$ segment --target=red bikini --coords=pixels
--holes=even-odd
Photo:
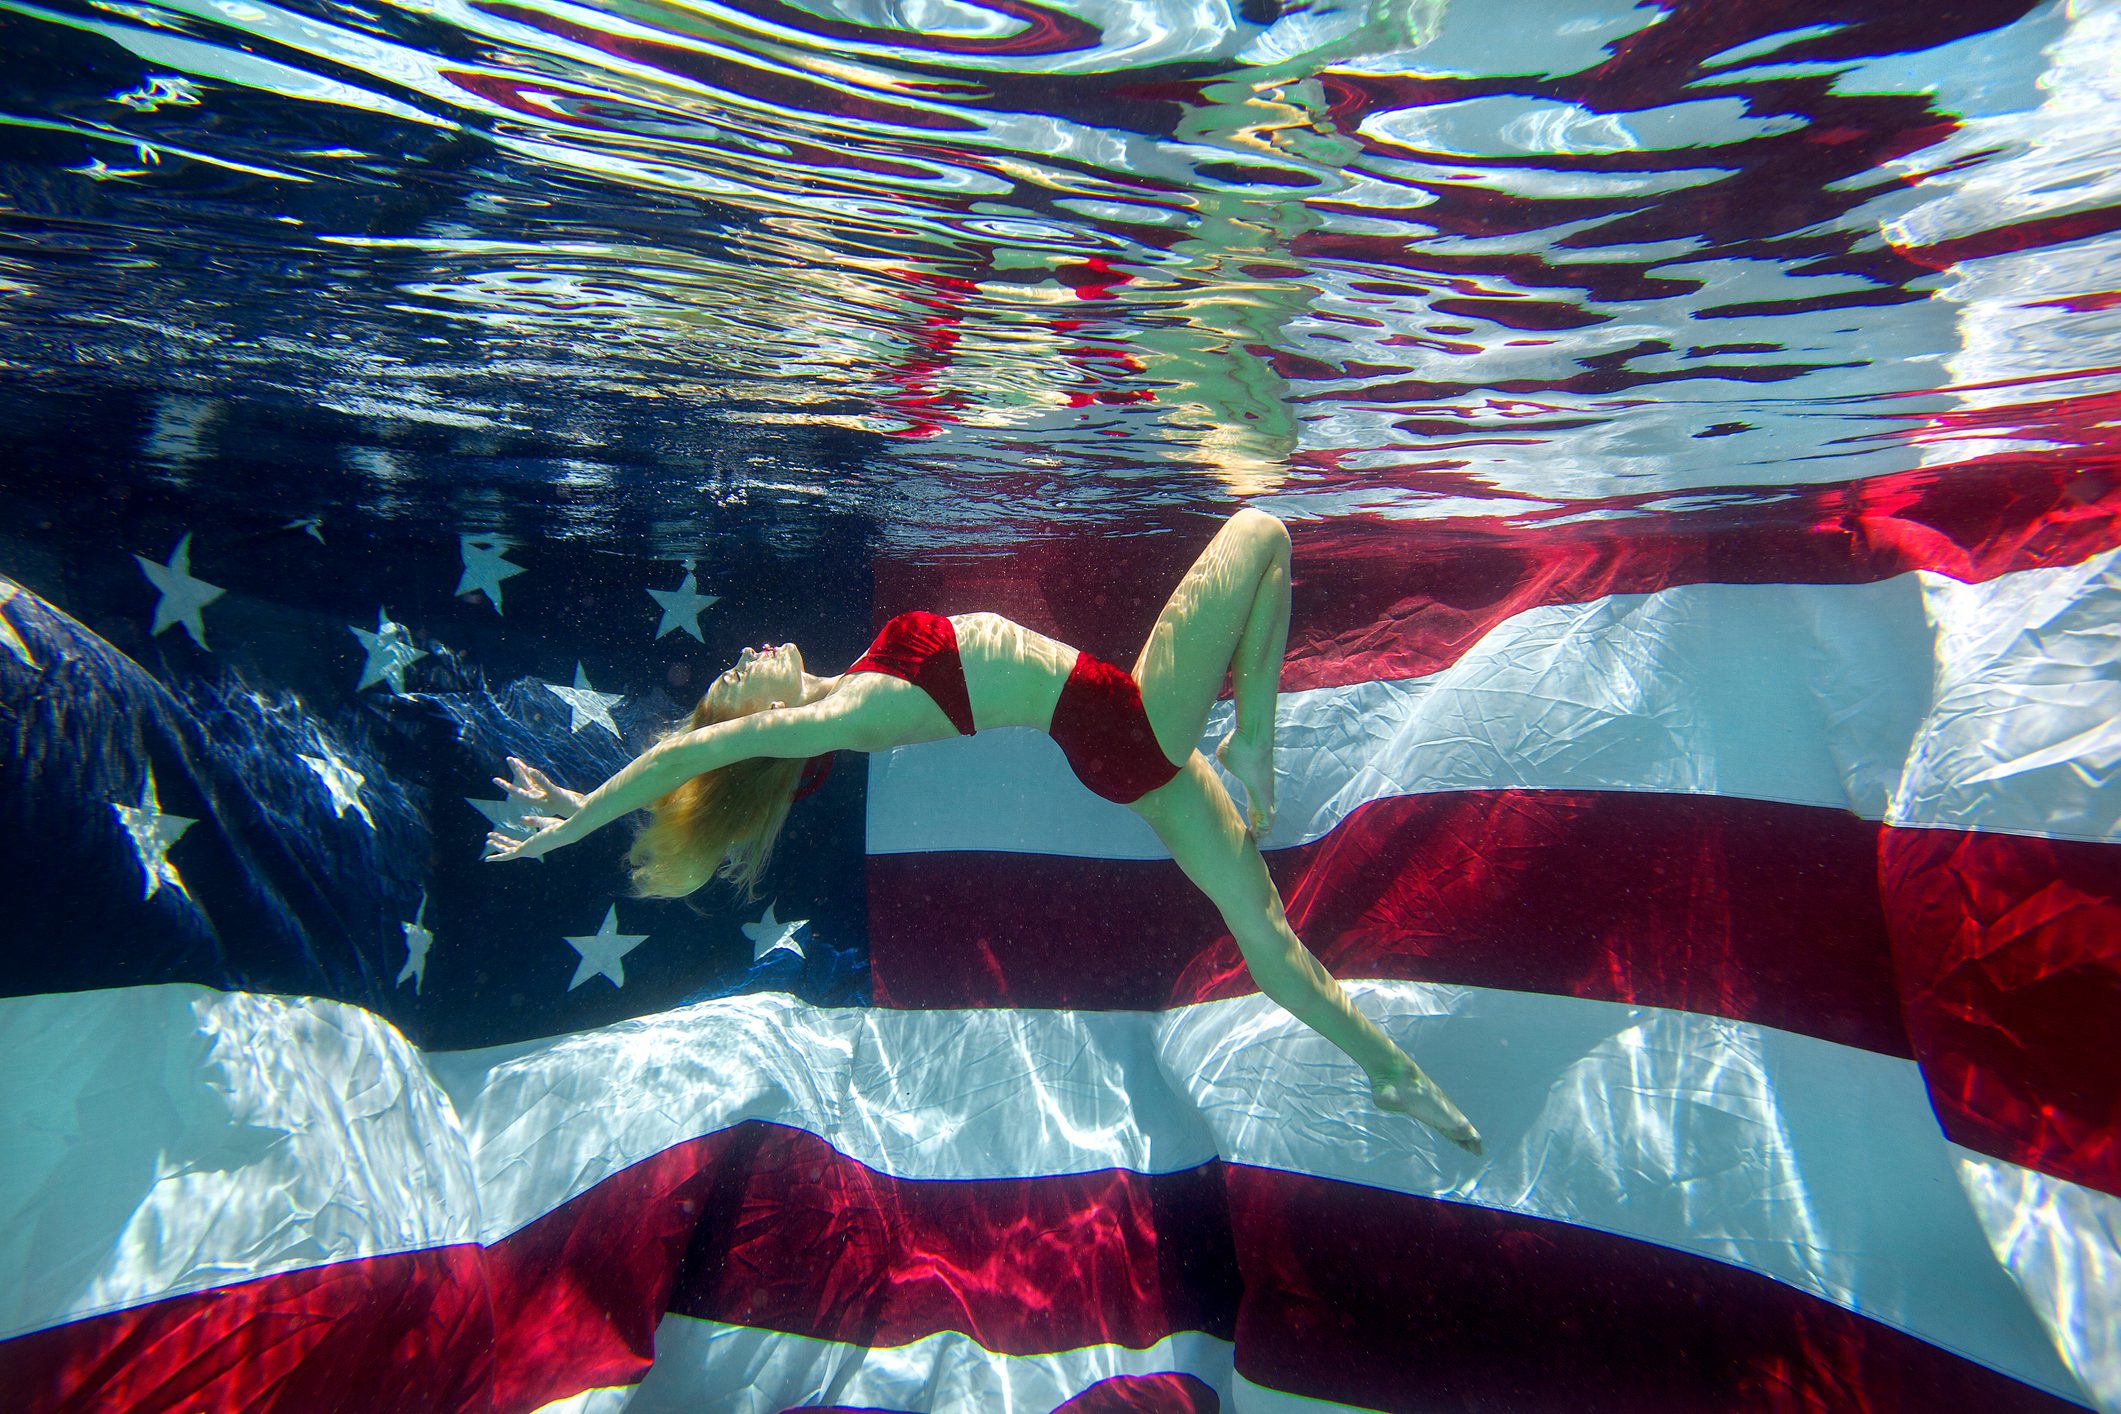
[[[1139,687],[1128,672],[1081,651],[1058,699],[1048,729],[1080,781],[1096,794],[1121,804],[1130,803],[1174,778],[1180,769],[1163,754],[1143,708]],[[915,610],[892,618],[848,673],[877,673],[905,680],[925,690],[961,734],[971,735],[975,728],[954,626],[945,616]]]

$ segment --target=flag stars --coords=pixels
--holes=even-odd
[[[805,956],[796,934],[808,926],[809,920],[780,921],[775,918],[775,904],[770,902],[761,920],[742,925],[742,931],[754,946],[754,962],[763,961],[769,953],[778,950],[791,951],[798,959]]]
[[[129,836],[145,875],[143,902],[153,896],[165,882],[180,892],[188,894],[176,868],[166,857],[170,849],[197,820],[163,812],[160,807],[157,789],[150,767],[146,772],[140,801],[137,806],[114,802],[112,806]]]
[[[207,648],[202,612],[204,607],[222,596],[226,590],[191,576],[188,557],[193,534],[186,531],[165,563],[159,564],[137,554],[133,557],[159,593],[151,633],[157,635],[180,623],[200,648]]]
[[[376,827],[373,818],[360,794],[366,776],[354,770],[328,746],[320,743],[324,757],[300,754],[300,758],[316,773],[329,795],[337,818],[343,819],[350,809],[358,814],[372,831]]]
[[[602,727],[616,738],[623,737],[611,714],[611,708],[623,702],[623,695],[597,692],[590,685],[582,666],[578,661],[571,688],[546,682],[547,689],[567,703],[571,713],[570,730],[577,733],[592,724]]]
[[[532,802],[511,794],[496,800],[488,800],[466,797],[465,801],[487,818],[495,830],[526,837],[533,831],[525,822],[527,816],[540,808]]]
[[[366,657],[356,691],[362,691],[379,682],[388,681],[394,694],[404,695],[404,673],[411,664],[429,655],[414,645],[410,632],[402,625],[388,620],[387,610],[378,609],[377,629],[373,632],[351,625],[348,629],[361,641]]]
[[[455,593],[460,596],[476,592],[485,594],[497,614],[503,612],[502,582],[524,572],[524,568],[504,559],[514,542],[503,535],[461,535],[462,574]]]
[[[414,982],[416,994],[421,992],[424,982],[424,971],[434,938],[432,931],[425,926],[424,922],[429,896],[423,892],[415,919],[401,924],[409,957],[395,980],[400,987],[409,979]]]
[[[617,988],[625,985],[623,958],[645,941],[648,935],[625,935],[617,932],[616,909],[610,906],[600,927],[594,935],[568,937],[564,939],[580,954],[580,960],[567,990],[572,991],[594,976],[603,975]]]
[[[673,632],[683,631],[704,644],[704,639],[698,622],[700,613],[718,601],[718,596],[698,593],[695,573],[691,562],[686,562],[683,579],[675,589],[666,591],[650,588],[645,591],[661,606],[662,614],[656,634],[657,640]]]

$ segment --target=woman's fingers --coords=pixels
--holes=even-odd
[[[512,756],[508,758],[512,774],[510,778],[494,777],[494,781],[505,793],[529,801],[543,801],[558,793],[559,789],[543,772],[518,758]]]

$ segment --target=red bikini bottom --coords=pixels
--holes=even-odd
[[[1117,803],[1128,804],[1173,779],[1181,769],[1166,757],[1144,711],[1139,686],[1128,672],[1081,651],[1055,705],[1049,730],[1079,780],[1095,794]]]

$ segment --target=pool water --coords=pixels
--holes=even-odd
[[[0,1383],[31,1411],[102,1410],[1965,1410],[2121,1409],[2121,787],[2121,477],[2121,4],[1006,0],[0,0],[0,883],[9,935],[0,1039]],[[1225,923],[1136,814],[1084,791],[1044,734],[1003,729],[810,769],[759,892],[635,898],[621,828],[536,864],[482,864],[486,833],[526,828],[496,777],[513,754],[586,791],[659,739],[747,645],[791,641],[833,674],[898,611],[993,612],[1126,666],[1191,560],[1242,504],[1289,525],[1294,595],[1277,722],[1278,816],[1259,844],[1295,931],[1480,1126],[1478,1159],[1373,1106],[1359,1070],[1259,992]]]

